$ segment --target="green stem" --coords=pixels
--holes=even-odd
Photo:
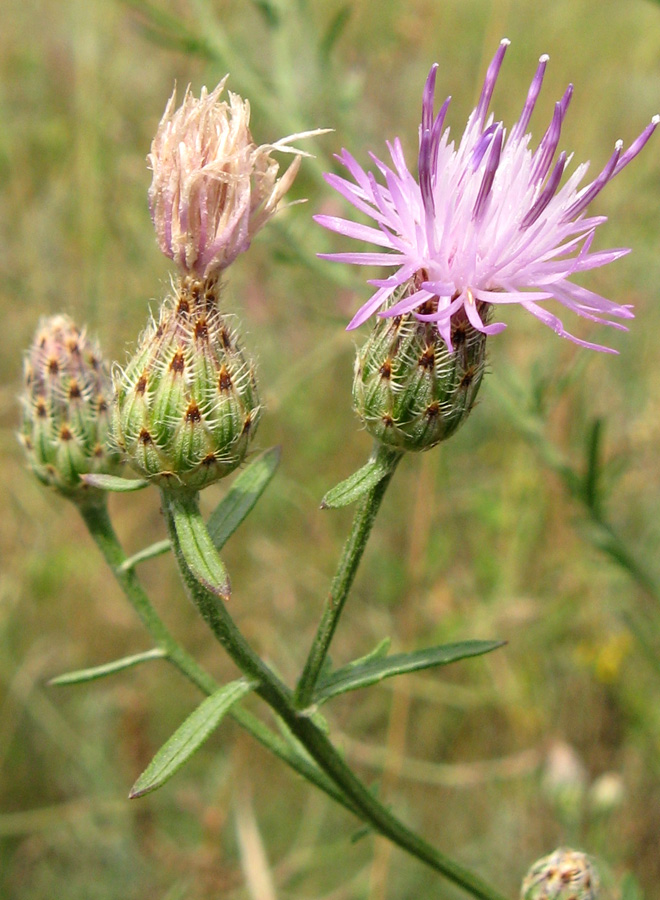
[[[168,660],[205,694],[210,695],[218,689],[218,684],[175,639],[157,613],[133,570],[123,566],[127,557],[117,537],[108,514],[105,498],[101,501],[77,505],[91,535],[113,573],[129,602],[156,643],[165,653]],[[285,740],[275,733],[250,712],[236,704],[229,713],[234,720],[265,747],[347,809],[353,810],[353,806],[315,764],[298,752]]]
[[[325,602],[320,622],[306,662],[296,688],[295,701],[297,707],[303,709],[312,703],[315,686],[327,656],[331,642],[382,500],[401,456],[391,462],[391,471],[360,500],[352,525],[351,531],[345,544]]]
[[[174,552],[188,594],[220,643],[241,670],[250,678],[258,682],[257,692],[280,717],[318,765],[332,780],[353,807],[356,814],[379,833],[480,900],[504,900],[503,896],[478,877],[447,857],[409,829],[386,809],[347,765],[326,736],[305,713],[301,713],[294,705],[292,693],[251,648],[229,614],[219,595],[197,581],[190,570],[183,551],[175,522],[188,514],[194,522],[192,530],[196,533],[201,521],[196,494],[185,497],[162,490],[163,507]]]

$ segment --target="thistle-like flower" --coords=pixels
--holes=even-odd
[[[109,412],[112,395],[109,373],[97,345],[65,315],[57,315],[41,321],[24,362],[24,390],[21,397],[23,416],[20,438],[32,469],[41,481],[73,499],[83,499],[91,490],[81,481],[80,476],[89,473],[112,474],[119,468],[119,455],[108,448]]]
[[[361,265],[396,267],[394,275],[369,282],[378,289],[350,321],[349,329],[360,325],[376,312],[388,317],[411,313],[421,321],[434,322],[447,347],[452,350],[452,320],[460,312],[478,332],[494,335],[506,326],[501,323],[487,324],[486,310],[498,304],[518,304],[559,334],[585,347],[615,352],[575,337],[541,304],[552,298],[580,316],[624,330],[624,325],[611,320],[633,318],[629,305],[619,305],[571,281],[572,275],[612,262],[629,251],[625,249],[591,251],[596,228],[606,220],[604,216],[585,216],[587,207],[608,182],[640,152],[660,121],[657,115],[625,152],[620,141],[598,177],[579,188],[589,165],[583,162],[561,183],[572,157],[562,151],[554,162],[562,125],[572,96],[572,84],[556,104],[552,119],[538,146],[533,150],[527,128],[543,82],[548,56],[541,57],[520,116],[510,132],[487,112],[509,40],[503,40],[490,64],[479,99],[457,148],[443,129],[450,97],[434,117],[434,99],[437,64],[432,67],[424,89],[419,137],[418,180],[409,172],[399,138],[387,144],[393,168],[371,154],[381,180],[361,167],[346,149],[337,157],[353,180],[327,173],[325,180],[358,210],[375,221],[377,228],[324,214],[314,217],[320,224],[343,235],[377,245],[385,251],[320,254],[326,259]],[[391,304],[392,295],[403,285],[410,285],[398,302]]]
[[[212,278],[249,247],[253,236],[275,212],[280,201],[295,179],[303,152],[290,146],[291,141],[321,133],[317,131],[296,134],[267,145],[255,146],[249,129],[250,109],[248,101],[230,92],[229,103],[220,99],[226,80],[226,76],[210,94],[204,87],[198,100],[187,90],[181,106],[176,109],[176,90],[171,96],[157,130],[148,159],[154,176],[149,193],[150,209],[161,250],[179,266],[182,275],[192,275],[199,279]],[[296,155],[293,163],[278,180],[279,164],[269,154],[274,150]]]
[[[233,471],[243,460],[256,429],[260,413],[254,366],[239,347],[237,338],[227,319],[218,310],[219,285],[212,280],[200,281],[190,276],[183,279],[174,293],[161,306],[158,322],[152,321],[141,338],[135,353],[125,368],[114,370],[115,394],[113,433],[115,441],[133,467],[144,476],[158,483],[197,491]]]
[[[599,877],[596,869],[589,857],[581,852],[566,848],[559,848],[552,853],[536,862],[530,869],[523,882],[521,890],[521,900],[597,900],[599,889]]]

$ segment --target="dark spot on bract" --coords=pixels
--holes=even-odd
[[[69,441],[73,439],[73,435],[67,424],[63,424],[60,430],[60,439],[64,441]]]
[[[213,453],[209,453],[202,461],[202,465],[208,467],[209,467],[217,462],[216,457]]]
[[[429,344],[424,350],[418,360],[418,365],[422,368],[428,370],[432,370],[435,362],[435,347]]]
[[[208,338],[208,326],[207,322],[205,318],[199,318],[195,324],[194,334],[195,340],[204,340]]]
[[[68,392],[70,400],[80,399],[81,395],[80,387],[76,381],[72,381],[69,386],[69,390]]]
[[[474,379],[476,374],[476,366],[470,366],[465,372],[462,377],[459,383],[459,388],[466,388],[470,386]]]
[[[185,368],[185,361],[183,352],[181,350],[177,350],[172,359],[170,366],[170,370],[176,374],[179,374],[183,372]]]
[[[392,372],[392,366],[391,361],[388,357],[380,367],[379,372],[382,378],[386,380],[390,379]]]
[[[201,421],[201,414],[199,409],[197,405],[194,401],[191,401],[186,412],[185,416],[185,420],[190,423],[195,423]]]
[[[382,417],[382,421],[386,428],[387,427],[391,427],[394,425],[394,421],[391,415],[390,414],[386,414]]]
[[[224,349],[228,351],[232,349],[231,337],[230,333],[225,327],[221,327],[219,333],[219,338],[221,342]]]
[[[455,350],[460,348],[465,344],[467,329],[467,322],[463,321],[456,324],[452,330],[451,335],[451,339]]]
[[[252,426],[252,420],[251,415],[252,414],[248,413],[245,418],[243,427],[242,432],[244,434],[248,434]]]
[[[218,387],[221,393],[230,390],[232,386],[232,381],[231,376],[226,366],[223,364],[221,367],[220,372],[218,378]]]
[[[93,453],[95,457],[99,458],[103,457],[104,453],[104,449],[103,449],[102,445],[101,445],[97,443],[94,448]]]
[[[59,361],[55,358],[49,358],[47,365],[48,371],[51,376],[56,376],[59,372]]]
[[[438,401],[434,401],[427,406],[425,412],[425,416],[429,419],[434,419],[439,415],[440,411],[440,405]]]
[[[190,310],[190,306],[187,297],[180,297],[177,308],[177,315],[183,317],[187,317]]]
[[[37,417],[42,418],[46,418],[48,413],[46,402],[44,398],[39,398],[36,403],[36,413]]]
[[[147,378],[146,374],[142,374],[136,383],[135,390],[137,394],[144,394],[147,384]]]
[[[152,443],[153,440],[148,430],[146,429],[142,429],[139,436],[139,442],[145,445]]]
[[[97,400],[97,411],[99,414],[103,414],[107,412],[108,408],[107,402],[103,396],[99,396]]]

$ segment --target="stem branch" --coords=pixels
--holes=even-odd
[[[163,489],[162,494],[163,507],[174,552],[187,592],[219,642],[245,674],[259,683],[256,691],[281,718],[323,772],[329,776],[360,818],[382,835],[480,900],[504,900],[503,896],[479,877],[450,859],[408,828],[383,806],[348,766],[325,735],[310,718],[295,707],[292,693],[251,648],[234,622],[218,594],[198,582],[187,564],[175,526],[175,516],[180,519],[184,507],[195,518],[200,516],[196,494],[184,499]],[[364,539],[360,549],[353,552],[354,564],[346,566],[348,573],[346,577],[349,583],[364,545]],[[367,535],[377,506],[372,502],[373,516],[364,516]]]
[[[393,460],[391,471],[360,500],[349,535],[345,544],[323,608],[322,616],[304,668],[297,685],[295,695],[295,703],[298,708],[305,709],[312,701],[315,687],[328,653],[331,642],[380,506],[385,493],[400,457]]]

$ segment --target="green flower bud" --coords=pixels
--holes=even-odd
[[[584,853],[566,848],[560,848],[536,862],[531,868],[524,879],[521,891],[521,900],[597,900],[599,888],[599,877],[594,865]]]
[[[112,392],[108,370],[97,345],[64,314],[41,320],[33,342],[24,359],[24,389],[20,399],[23,410],[22,425],[19,437],[25,449],[31,468],[42,482],[75,499],[88,495],[90,490],[80,479],[81,475],[89,473],[111,474],[117,471],[120,461],[119,455],[108,448],[109,412]]]
[[[476,330],[464,315],[453,316],[451,336],[453,352],[449,352],[434,323],[420,321],[411,313],[401,316],[379,319],[365,345],[357,354],[353,387],[353,398],[355,409],[371,435],[383,444],[396,450],[415,451],[427,450],[452,435],[469,414],[475,401],[485,368],[486,335]],[[401,292],[392,300],[393,304],[402,298]],[[420,308],[417,312],[426,313],[434,311]]]
[[[161,307],[158,324],[152,321],[140,340],[136,352],[124,370],[117,369],[114,374],[115,392],[113,431],[116,442],[136,471],[155,481],[198,490],[230,473],[243,461],[260,416],[260,410],[253,363],[240,350],[236,335],[218,309],[219,285],[216,279],[200,280],[192,276],[185,276],[175,295],[168,298]]]

